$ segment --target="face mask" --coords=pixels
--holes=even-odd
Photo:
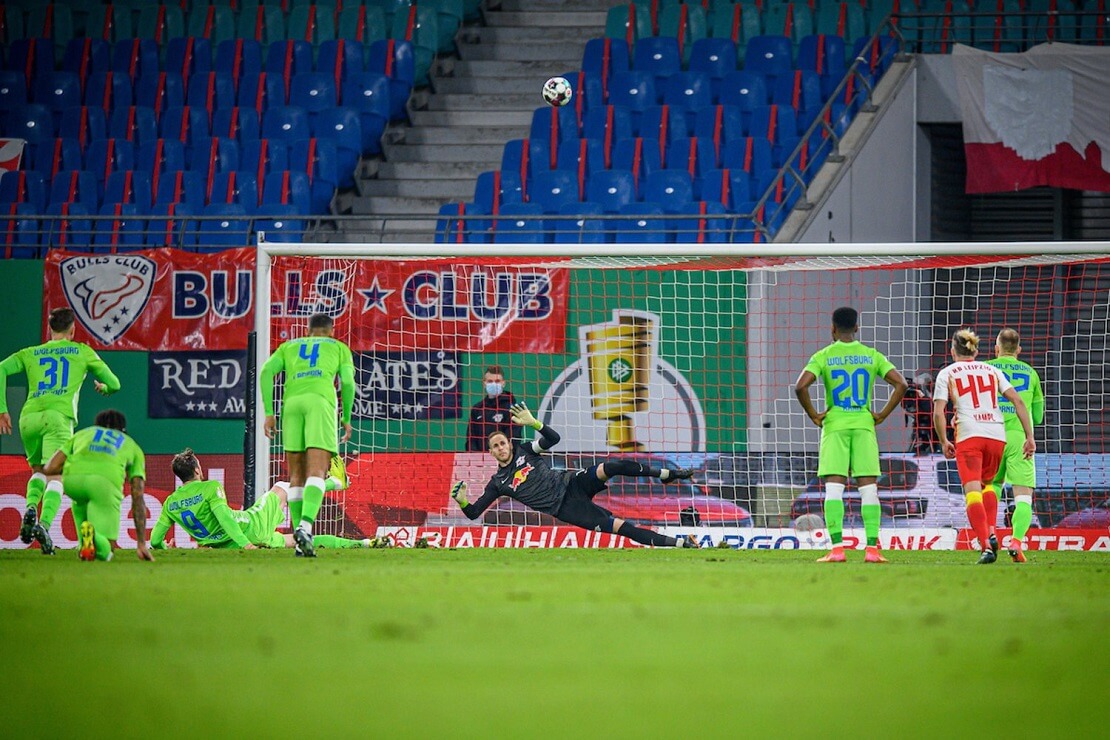
[[[487,393],[490,397],[495,397],[501,394],[503,390],[503,385],[500,383],[490,382],[485,384],[485,389]]]

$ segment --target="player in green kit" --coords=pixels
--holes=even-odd
[[[291,524],[298,554],[315,558],[312,528],[324,497],[325,479],[333,456],[338,453],[336,376],[338,375],[342,399],[343,443],[350,438],[355,388],[353,359],[349,346],[333,337],[334,323],[330,316],[318,312],[308,319],[308,336],[282,343],[261,368],[260,384],[265,416],[264,431],[272,440],[276,427],[274,412],[274,377],[284,370],[285,381],[282,399],[282,426],[283,446],[288,459],[290,477],[289,502]]]
[[[797,399],[811,421],[821,429],[818,475],[825,483],[824,515],[832,544],[832,551],[818,562],[844,562],[846,558],[842,544],[844,513],[843,495],[849,475],[855,478],[861,498],[861,512],[867,541],[865,562],[886,563],[879,551],[878,541],[881,513],[877,484],[880,473],[879,452],[875,426],[883,422],[899,404],[908,387],[906,381],[885,356],[857,341],[858,311],[849,307],[840,307],[832,313],[832,343],[813,355],[796,381],[795,392]],[[883,410],[876,414],[870,409],[874,380],[879,376],[894,388]],[[826,389],[826,411],[817,413],[807,389],[820,377]]]
[[[294,546],[292,535],[284,535],[276,531],[284,522],[283,506],[286,502],[286,484],[278,483],[252,506],[244,510],[233,509],[228,505],[223,487],[219,481],[204,479],[200,461],[192,450],[188,448],[175,456],[172,462],[173,473],[184,483],[164,503],[151,537],[151,547],[157,549],[165,548],[165,537],[171,525],[181,526],[201,547],[254,549],[258,547],[279,548]],[[322,547],[347,548],[371,547],[373,543],[370,539],[356,540],[320,535],[315,537],[315,545]]]
[[[78,528],[80,544],[79,555],[81,560],[110,560],[119,536],[120,514],[125,480],[129,481],[132,501],[132,516],[136,532],[136,553],[140,560],[154,560],[145,543],[146,512],[143,496],[145,476],[145,457],[141,449],[126,433],[126,419],[121,412],[109,409],[96,414],[95,426],[78,431],[52,456],[45,469],[47,475],[62,475],[66,495],[71,498],[74,521]]]
[[[997,401],[1002,412],[1007,440],[1001,464],[992,484],[988,481],[982,490],[984,504],[986,508],[992,549],[997,549],[996,527],[998,500],[996,490],[1005,482],[1012,486],[1015,500],[1015,507],[1012,517],[1013,531],[1008,551],[1013,561],[1021,563],[1026,561],[1023,549],[1023,540],[1032,522],[1032,497],[1035,486],[1035,465],[1032,457],[1024,457],[1023,448],[1026,436],[1013,404],[1000,395]],[[1013,329],[1004,327],[997,336],[995,348],[996,357],[985,362],[1002,371],[1013,386],[1029,411],[1033,424],[1042,424],[1044,416],[1044,399],[1039,375],[1030,365],[1018,359],[1021,350],[1019,333]]]
[[[32,474],[26,489],[27,508],[20,531],[21,542],[38,541],[43,554],[52,554],[54,549],[48,532],[61,502],[62,482],[59,477],[48,477],[43,471],[45,462],[72,437],[77,418],[78,396],[87,373],[94,374],[96,391],[106,395],[118,391],[121,383],[95,351],[85,344],[74,342],[75,314],[71,308],[58,308],[51,311],[48,321],[52,338],[45,343],[19,350],[0,363],[0,434],[11,433],[12,425],[6,404],[7,377],[20,372],[27,374],[28,398],[19,417],[19,428]],[[37,511],[40,500],[42,504],[41,516]]]

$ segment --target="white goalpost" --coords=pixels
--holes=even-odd
[[[696,469],[694,483],[683,488],[614,483],[597,501],[632,522],[742,547],[822,547],[821,495],[815,476],[819,434],[793,399],[793,382],[812,354],[829,342],[830,314],[841,304],[860,312],[860,340],[882,351],[925,398],[932,375],[947,363],[947,341],[955,329],[969,325],[982,336],[981,351],[990,356],[994,337],[1004,326],[1020,331],[1024,358],[1042,376],[1047,408],[1038,441],[1038,523],[1046,530],[1110,496],[1110,370],[1110,244],[1087,242],[917,244],[615,245],[270,244],[260,233],[255,301],[258,367],[281,341],[305,334],[309,315],[324,311],[336,320],[336,334],[355,352],[357,390],[353,439],[343,450],[352,486],[328,495],[319,532],[389,534],[403,543],[424,535],[438,544],[621,546],[608,539],[568,534],[555,521],[503,500],[471,523],[446,496],[452,480],[464,479],[480,491],[495,465],[474,439],[497,418],[499,397],[486,396],[481,378],[490,367],[503,372],[505,389],[563,435],[551,465],[572,469],[611,455],[630,456]],[[887,546],[954,547],[966,521],[953,466],[930,447],[914,408],[906,401],[877,431],[882,458],[883,537]],[[257,492],[284,476],[280,437],[271,442],[261,433],[261,413],[256,427]],[[876,407],[889,397],[881,380],[872,397]],[[811,394],[822,409],[825,391],[817,385]],[[853,527],[850,486],[847,521]]]

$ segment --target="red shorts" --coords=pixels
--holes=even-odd
[[[957,442],[955,457],[961,482],[965,484],[971,481],[979,481],[984,484],[992,482],[997,474],[1006,446],[1005,441],[981,437],[974,437]]]

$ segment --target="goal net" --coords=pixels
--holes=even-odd
[[[948,341],[956,328],[971,327],[981,335],[981,357],[994,355],[994,338],[1004,326],[1020,332],[1021,355],[1041,377],[1047,411],[1037,430],[1036,524],[1047,531],[1060,526],[1088,526],[1110,495],[1110,452],[1106,444],[1110,407],[1110,258],[1104,244],[1032,245],[768,245],[760,257],[699,245],[668,245],[665,254],[624,248],[498,246],[495,257],[468,245],[260,245],[259,362],[282,341],[305,334],[309,314],[325,311],[336,320],[336,334],[355,352],[357,392],[353,436],[343,451],[351,486],[328,494],[317,530],[361,537],[388,532],[404,545],[423,535],[442,545],[623,546],[613,537],[570,531],[551,518],[503,498],[472,523],[447,496],[453,480],[467,480],[474,500],[497,467],[486,451],[486,434],[498,428],[528,439],[509,422],[508,404],[525,401],[563,440],[549,457],[553,468],[578,469],[615,455],[697,470],[693,480],[669,486],[650,479],[616,479],[594,500],[626,521],[744,547],[821,547],[823,488],[816,476],[819,433],[794,398],[794,382],[812,354],[830,342],[831,312],[844,304],[860,311],[860,340],[885,354],[912,385],[902,405],[879,428],[883,541],[887,546],[955,546],[957,530],[968,526],[958,475],[930,431],[932,378],[948,361]],[[258,490],[287,475],[280,434],[272,443],[260,434]],[[858,495],[851,484],[846,494],[846,528],[860,527]],[[889,397],[889,386],[879,379],[871,398],[876,411]],[[818,409],[824,408],[825,392],[819,381],[810,390]],[[1013,496],[1003,489],[1000,526]]]

